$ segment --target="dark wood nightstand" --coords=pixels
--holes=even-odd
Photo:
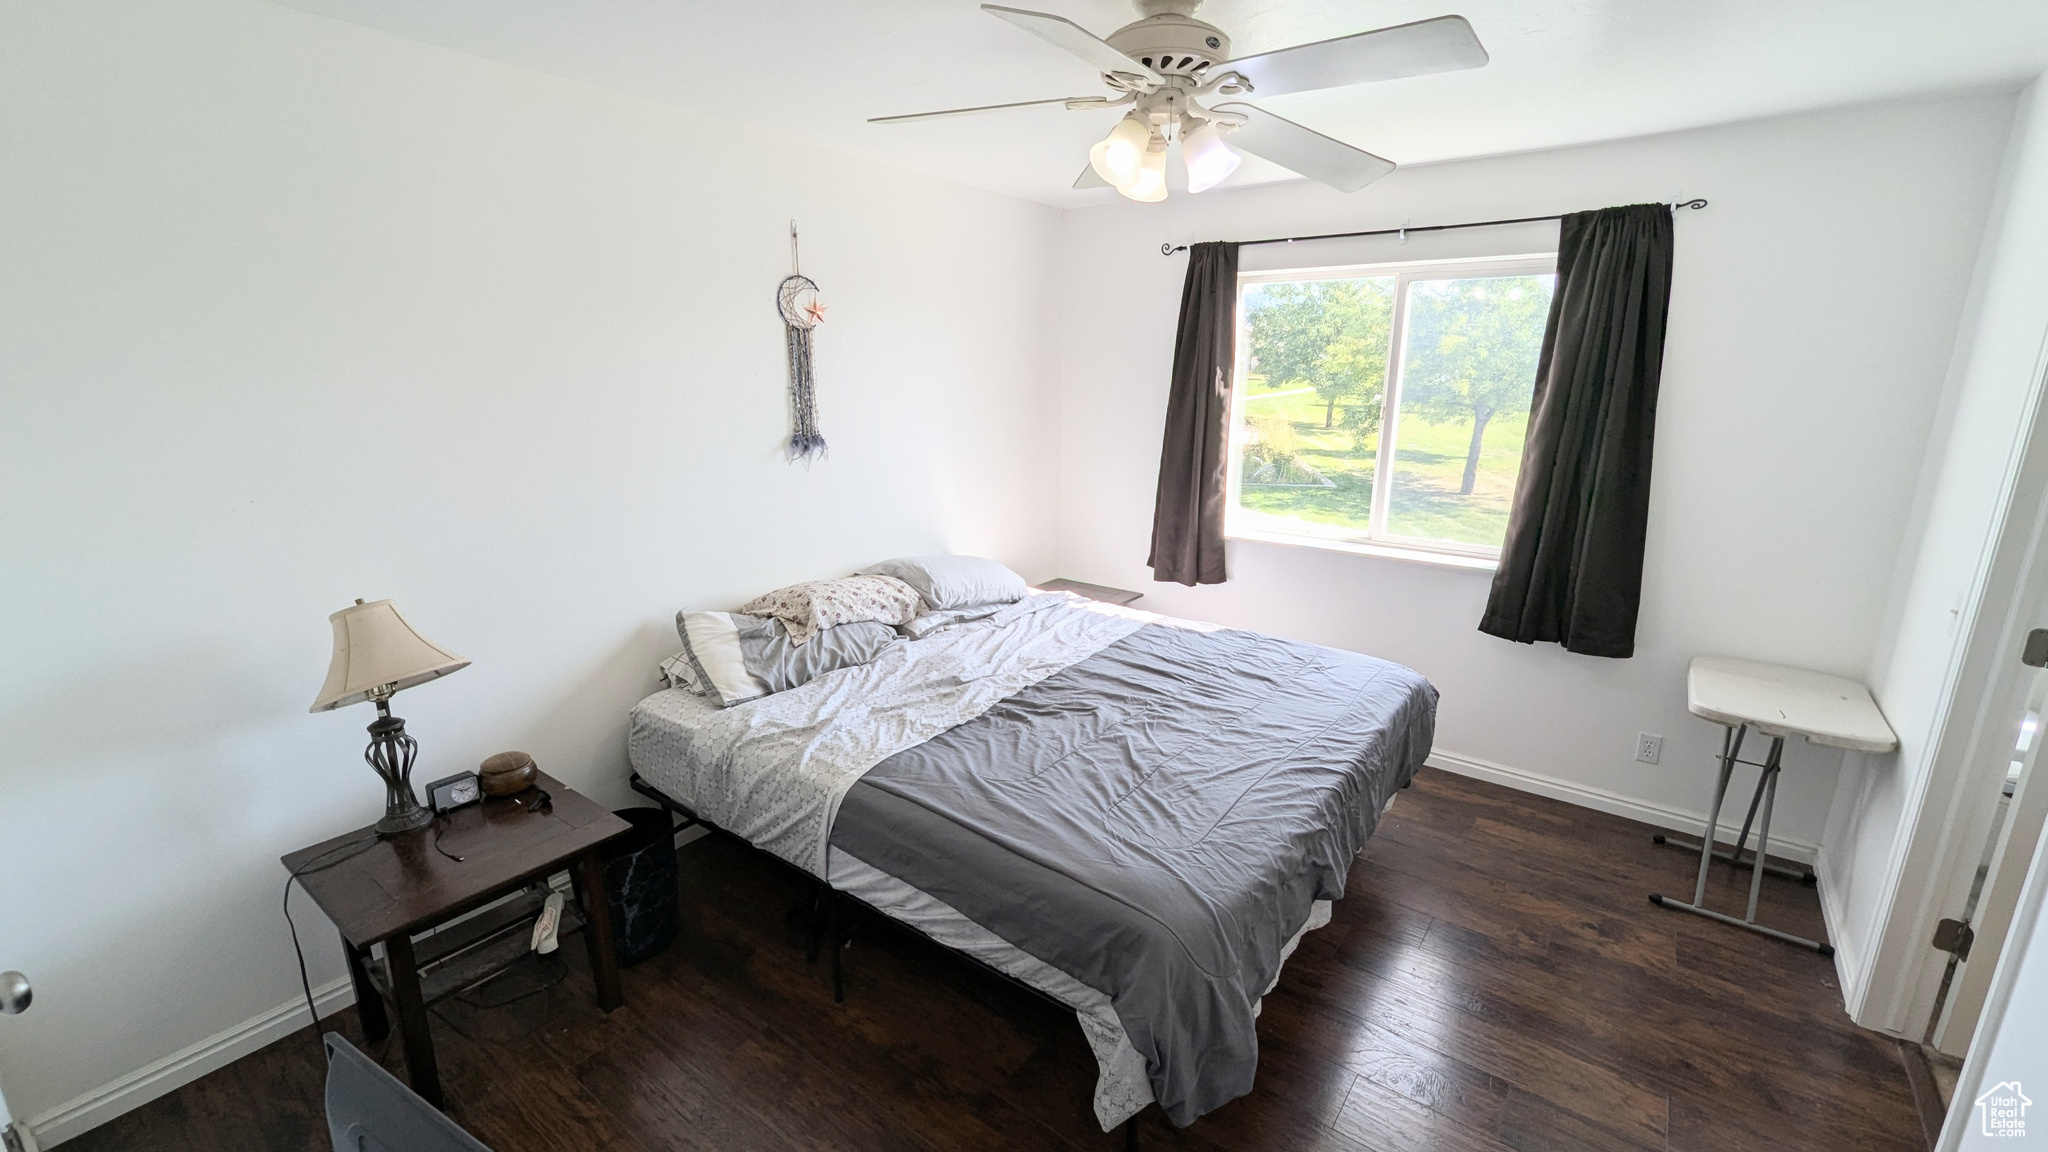
[[[377,840],[372,826],[294,852],[281,859],[340,932],[366,1038],[380,1041],[391,1029],[384,1002],[394,1005],[413,1090],[438,1107],[443,1104],[426,1005],[467,988],[512,963],[527,952],[531,923],[542,907],[547,876],[569,869],[580,903],[565,906],[559,935],[581,930],[589,949],[598,1005],[608,1013],[622,1003],[599,847],[632,826],[544,773],[536,788],[518,797],[484,799],[417,831]],[[414,937],[514,892],[518,898],[421,939]],[[441,847],[464,860],[448,859],[433,844],[438,827]]]
[[[1119,606],[1126,606],[1141,598],[1143,593],[1062,578],[1041,583],[1038,588],[1050,591],[1069,591],[1086,598]]]

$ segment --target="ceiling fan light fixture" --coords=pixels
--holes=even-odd
[[[1090,150],[1090,163],[1102,179],[1121,190],[1140,178],[1151,137],[1150,127],[1134,115],[1126,115],[1105,138]]]
[[[1117,190],[1127,198],[1144,203],[1155,203],[1167,199],[1168,191],[1165,178],[1166,172],[1166,154],[1163,138],[1158,141],[1158,148],[1148,148],[1142,155],[1140,171],[1135,179],[1126,185],[1118,185]]]
[[[1240,165],[1241,157],[1223,142],[1223,134],[1212,121],[1204,121],[1182,138],[1182,153],[1187,169],[1189,193],[1199,193],[1213,187],[1229,176]]]

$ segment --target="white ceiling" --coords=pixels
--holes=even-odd
[[[1274,112],[1404,164],[1554,147],[1947,89],[2024,81],[2048,69],[2048,1],[2024,0],[1210,0],[1197,15],[1229,33],[1238,56],[1454,12],[1468,17],[1493,59],[1484,69],[1263,100]],[[1060,206],[1102,202],[1114,192],[1071,190],[1090,144],[1114,124],[1114,114],[1049,107],[907,125],[869,126],[870,116],[1106,91],[1086,65],[958,0],[273,0],[287,6],[744,123],[849,153]],[[1128,0],[1005,0],[1062,15],[1103,36],[1138,16]],[[1290,174],[1249,158],[1231,183],[1288,178]]]

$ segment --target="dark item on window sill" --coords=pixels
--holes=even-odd
[[[359,829],[284,857],[284,864],[340,932],[366,1039],[375,1043],[392,1030],[385,997],[395,1009],[410,1081],[420,1095],[438,1106],[443,1100],[429,1024],[428,999],[475,984],[475,974],[461,957],[444,951],[459,930],[422,934],[568,869],[577,890],[576,917],[565,907],[562,931],[583,920],[599,1007],[608,1012],[623,1003],[614,955],[610,902],[604,898],[602,846],[631,826],[553,778],[539,775],[537,788],[520,796],[468,805],[442,817],[439,829],[461,861],[439,855],[424,830],[377,838],[372,828]],[[524,954],[527,941],[510,929],[505,952]],[[326,864],[340,848],[353,853]],[[488,949],[477,942],[463,957]]]
[[[1067,591],[1095,601],[1121,606],[1127,606],[1144,596],[1139,592],[1068,579],[1061,578],[1041,583],[1038,587],[1047,591]]]
[[[537,765],[529,754],[521,751],[509,751],[496,754],[483,761],[479,769],[482,791],[487,795],[497,797],[516,795],[532,786],[538,775]]]
[[[477,773],[461,772],[435,781],[426,785],[427,805],[437,815],[444,815],[457,809],[481,801],[481,792]]]

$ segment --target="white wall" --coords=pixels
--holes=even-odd
[[[530,749],[545,769],[607,801],[625,802],[624,716],[675,644],[671,615],[906,551],[953,549],[996,555],[1036,579],[1054,572],[1057,420],[1048,306],[1056,211],[693,118],[683,112],[267,5],[221,0],[46,0],[0,5],[0,595],[4,921],[0,962],[36,981],[36,1009],[0,1027],[0,1075],[16,1114],[31,1120],[299,996],[279,902],[281,853],[375,819],[382,793],[360,759],[368,710],[307,715],[329,654],[326,615],[358,597],[393,596],[423,631],[475,665],[397,700],[421,746],[420,779],[461,770],[502,748]],[[831,309],[817,346],[829,459],[807,470],[784,462],[786,362],[771,293],[787,268],[789,218],[804,226],[804,263]],[[302,902],[316,985],[342,972],[330,929]]]
[[[1900,557],[1875,668],[1874,691],[1900,734],[1901,748],[1890,756],[1853,758],[1841,781],[1824,881],[1842,901],[1838,926],[1852,953],[1870,957],[1862,972],[1844,970],[1851,1009],[1866,1026],[1919,1031],[1935,976],[1919,906],[1945,897],[1926,880],[1944,858],[1956,861],[1957,884],[1966,884],[1984,840],[1991,791],[1963,783],[1974,766],[2000,776],[2013,744],[2011,727],[1989,728],[2018,715],[1981,715],[1991,698],[1996,655],[2008,642],[2014,621],[2040,621],[2048,605],[2012,603],[2029,543],[2027,523],[2006,543],[2003,575],[1998,559],[2019,472],[2041,397],[2044,339],[2048,334],[2048,85],[2038,82],[2023,95],[2010,137],[1995,216],[1985,234],[1969,314],[1956,340],[1947,394],[1921,476],[1912,527]]]
[[[1437,745],[1445,766],[1480,772],[1677,827],[1703,820],[1720,730],[1685,713],[1684,669],[1694,654],[1731,654],[1864,678],[1979,242],[2014,102],[2010,94],[1990,93],[1793,117],[1565,150],[1404,169],[1351,198],[1303,183],[1069,212],[1063,227],[1061,564],[1066,575],[1145,590],[1143,606],[1351,648],[1413,665],[1443,690]],[[1159,244],[1516,217],[1672,197],[1706,196],[1709,209],[1680,213],[1637,656],[1621,662],[1511,644],[1476,632],[1491,576],[1397,560],[1249,542],[1232,544],[1230,583],[1197,589],[1153,583],[1145,566],[1174,323],[1186,258],[1161,259]],[[1246,268],[1554,249],[1555,226],[1423,237],[1244,249]],[[1841,758],[1801,743],[1789,748],[1776,828],[1806,852],[1820,841]],[[1632,761],[1638,730],[1667,736],[1660,767]]]

